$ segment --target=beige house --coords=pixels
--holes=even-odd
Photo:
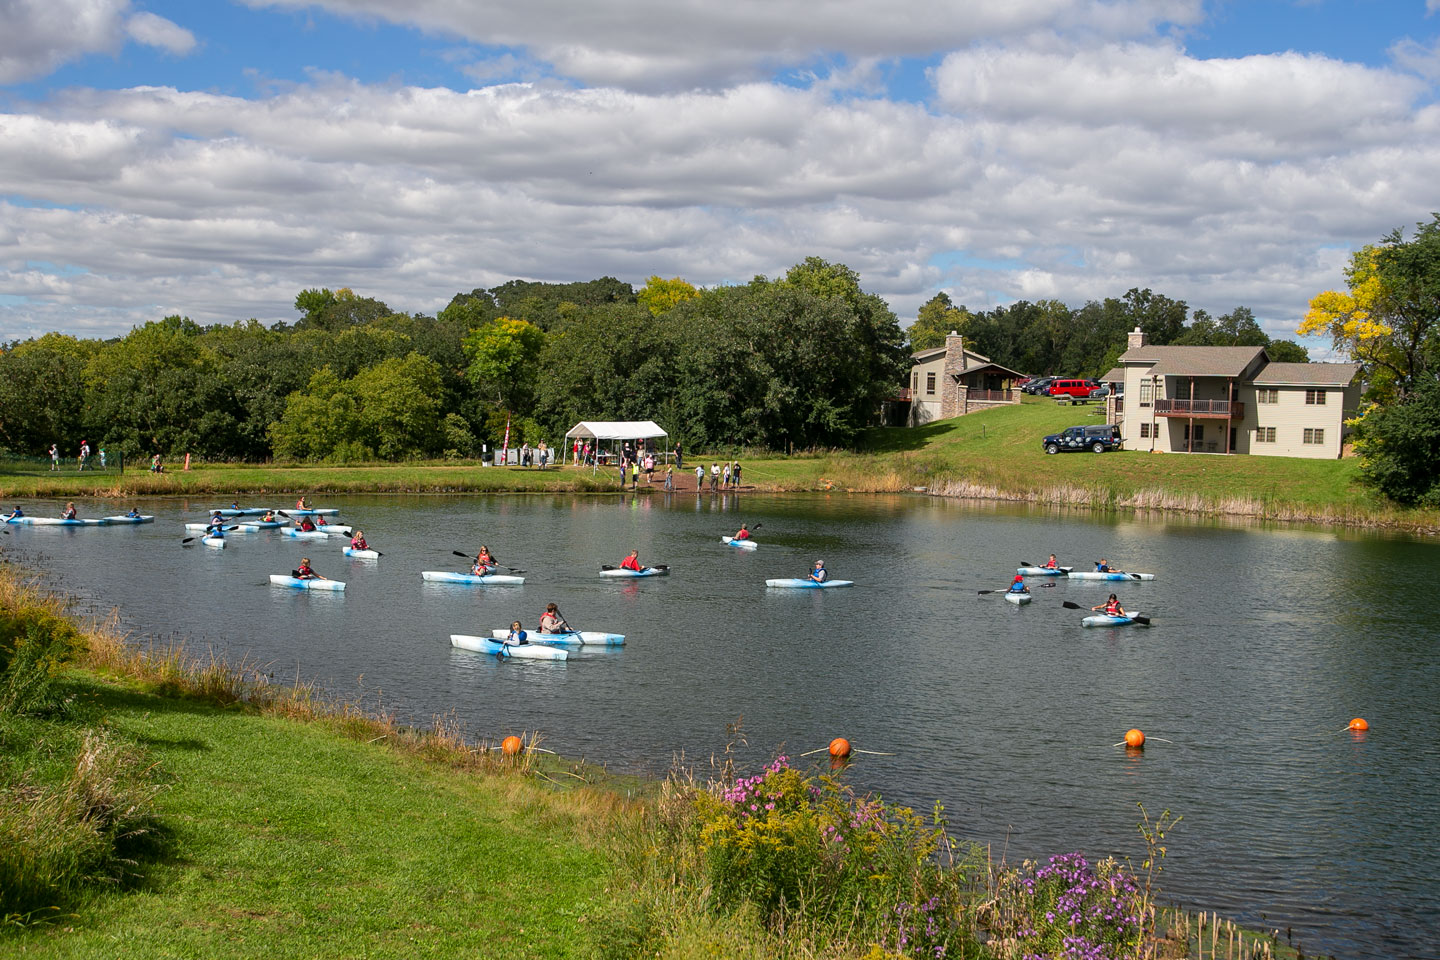
[[[1151,346],[1138,328],[1129,334],[1128,349],[1120,358],[1125,394],[1106,403],[1111,422],[1120,424],[1127,450],[1248,454],[1318,458],[1339,458],[1348,429],[1343,422],[1357,413],[1361,393],[1359,364],[1271,363],[1263,347]]]
[[[1020,392],[1012,384],[1024,375],[994,363],[989,358],[964,348],[964,337],[952,330],[943,346],[913,353],[908,396],[910,403],[906,424],[916,426],[1006,404],[1019,404]]]

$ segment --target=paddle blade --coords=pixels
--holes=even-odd
[[[656,569],[663,570],[669,570],[670,566],[667,564],[652,564],[648,565]]]
[[[456,556],[468,559],[470,558],[470,555],[456,550],[452,550],[451,553]]]
[[[1128,574],[1132,580],[1139,581],[1143,579],[1137,574]]]
[[[182,545],[188,545],[196,539],[195,537],[187,537],[181,540]]]
[[[1027,560],[1023,560],[1019,562],[1021,566],[1032,567],[1037,565]]]
[[[998,592],[994,590],[985,590],[978,590],[977,593],[981,595],[992,594],[990,593]]]
[[[612,570],[617,568],[613,565],[603,564],[600,569],[602,570]]]
[[[1151,624],[1151,618],[1141,616],[1137,616],[1132,618],[1135,623],[1147,626]]]
[[[1066,600],[1067,601],[1062,601],[1062,606],[1067,609],[1082,610],[1086,608],[1074,602]]]

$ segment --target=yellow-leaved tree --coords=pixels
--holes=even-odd
[[[649,278],[645,287],[636,293],[636,299],[658,317],[680,303],[701,296],[696,287],[679,277],[667,279],[654,275]]]
[[[1335,348],[1365,366],[1373,400],[1404,399],[1414,388],[1418,379],[1440,366],[1440,242],[1440,213],[1428,223],[1418,224],[1414,237],[1407,241],[1398,229],[1377,245],[1367,245],[1353,254],[1346,272],[1347,291],[1327,290],[1315,296],[1297,332],[1302,335],[1330,335]]]

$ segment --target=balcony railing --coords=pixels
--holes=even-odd
[[[967,397],[970,402],[986,402],[1009,403],[1014,402],[1017,394],[1015,390],[989,390],[972,388],[967,391]]]
[[[895,394],[887,399],[894,401],[908,402],[912,399],[911,394],[911,388],[899,388]]]
[[[1243,419],[1244,414],[1244,402],[1221,400],[1162,399],[1155,399],[1154,404],[1154,413],[1158,416]]]

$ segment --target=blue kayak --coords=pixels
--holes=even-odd
[[[302,579],[284,575],[270,575],[269,579],[272,584],[298,589],[309,590],[344,591],[346,586],[344,582],[327,579]]]
[[[1155,575],[1147,573],[1131,573],[1119,571],[1099,572],[1091,571],[1089,572],[1072,572],[1068,574],[1068,579],[1077,580],[1122,581],[1149,581],[1155,579]]]
[[[49,517],[41,517],[23,516],[6,518],[5,522],[20,525],[53,526],[93,526],[104,525],[106,520],[90,518],[84,519],[65,519]]]
[[[1120,626],[1134,624],[1141,620],[1145,620],[1148,625],[1148,620],[1137,612],[1124,616],[1116,616],[1104,614],[1096,614],[1082,618],[1082,625],[1086,627],[1109,626]]]
[[[812,580],[799,578],[787,578],[785,579],[768,579],[766,583],[767,587],[782,588],[811,589],[850,587],[855,582],[847,580],[829,580],[818,583]]]

